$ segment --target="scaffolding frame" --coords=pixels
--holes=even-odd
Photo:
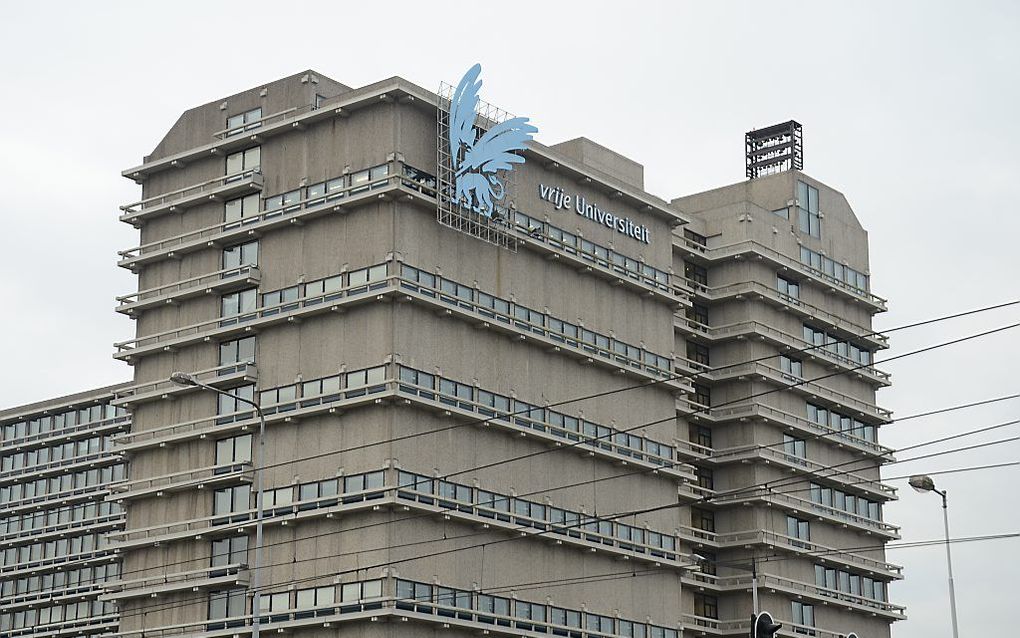
[[[455,87],[444,82],[439,85],[437,107],[437,221],[441,224],[513,252],[517,252],[518,240],[514,224],[516,180],[514,170],[503,170],[496,174],[504,186],[504,198],[494,205],[495,209],[490,217],[471,207],[471,202],[455,199],[456,185],[453,156],[449,147],[450,117],[450,106]],[[509,112],[479,99],[475,121],[476,139],[493,126],[514,117]]]
[[[802,125],[793,120],[745,133],[745,157],[747,178],[752,179],[781,172],[790,169],[803,170],[803,148]]]

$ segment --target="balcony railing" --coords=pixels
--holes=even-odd
[[[709,459],[718,463],[739,462],[750,459],[760,459],[781,464],[795,471],[822,478],[838,481],[852,488],[869,492],[873,496],[889,500],[897,499],[896,488],[852,471],[834,469],[830,466],[790,453],[778,448],[759,445],[715,450]]]
[[[251,286],[257,286],[261,280],[260,270],[255,265],[245,265],[237,267],[225,269],[209,274],[190,278],[169,284],[117,297],[119,304],[116,311],[133,317],[142,310],[180,301],[186,299],[215,293],[220,294]]]
[[[843,431],[810,420],[755,401],[755,403],[745,404],[722,408],[708,409],[698,413],[697,417],[719,422],[757,417],[787,427],[794,428],[807,434],[843,445],[848,445],[862,452],[878,456],[883,460],[894,461],[892,449]]]
[[[52,538],[64,537],[69,534],[82,531],[99,532],[123,527],[125,520],[125,512],[116,512],[91,517],[86,519],[70,521],[28,529],[22,529],[16,532],[0,534],[0,546],[9,547],[46,540]]]
[[[567,417],[561,413],[451,380],[452,391],[440,383],[440,377],[393,364],[388,364],[277,388],[265,389],[262,393],[289,397],[279,402],[262,401],[267,424],[287,422],[315,414],[331,413],[343,408],[397,398],[473,419],[485,419],[492,425],[544,440],[555,445],[574,444],[582,451],[611,459],[619,463],[640,465],[685,480],[694,480],[693,469],[680,461],[673,446],[582,419]],[[250,410],[226,415],[219,415],[147,430],[125,433],[114,438],[115,449],[120,452],[156,447],[252,427],[256,422]],[[482,392],[494,401],[506,402],[505,406],[482,402]]]
[[[403,191],[413,196],[422,196],[420,185],[415,184],[404,176],[403,164],[391,162],[365,171],[379,169],[381,176],[363,182],[345,178],[344,184],[329,192],[309,194],[299,201],[288,203],[285,207],[259,211],[257,214],[235,220],[226,221],[118,252],[122,259],[117,264],[133,270],[140,265],[153,261],[206,248],[209,244],[227,241],[232,238],[248,236],[253,232],[277,226],[295,224],[306,218],[340,211],[346,206],[375,201],[380,197],[386,197],[394,191]]]
[[[902,579],[902,566],[871,558],[862,554],[836,548],[762,529],[718,533],[686,526],[679,528],[679,537],[684,541],[695,546],[705,545],[717,549],[745,547],[749,545],[763,545],[769,548],[779,547],[812,559],[821,559],[864,570],[870,574],[877,574],[893,579]]]
[[[800,316],[819,320],[827,325],[847,333],[850,338],[868,341],[877,348],[888,348],[888,339],[886,335],[877,333],[870,328],[850,322],[845,318],[791,296],[782,293],[778,290],[756,281],[747,281],[715,287],[709,287],[689,279],[684,280],[696,295],[711,301],[732,298],[740,299],[753,296],[762,299],[767,299]]]
[[[818,357],[836,364],[856,375],[880,386],[887,386],[891,383],[889,373],[877,369],[870,365],[862,366],[862,363],[828,349],[826,346],[813,344],[797,336],[786,333],[773,327],[757,321],[746,321],[722,326],[709,327],[706,331],[698,333],[712,340],[726,340],[734,338],[742,338],[748,335],[756,335],[778,346],[793,349],[798,356],[810,358]]]
[[[754,240],[746,240],[722,246],[706,247],[687,238],[674,235],[674,242],[709,261],[717,261],[730,259],[747,254],[756,254],[764,257],[779,266],[792,270],[812,279],[829,289],[846,295],[853,299],[864,302],[876,311],[881,312],[887,309],[886,300],[869,292],[850,285],[809,265],[785,255]]]
[[[141,403],[173,397],[195,391],[199,388],[191,386],[181,386],[166,379],[133,386],[116,391],[112,404],[131,408]],[[227,389],[256,382],[258,378],[257,366],[253,363],[242,362],[222,365],[215,368],[195,372],[192,376],[202,383],[221,389]]]
[[[744,492],[732,494],[719,493],[713,500],[713,504],[718,505],[756,501],[762,501],[772,505],[779,505],[798,513],[813,515],[833,523],[855,527],[865,532],[880,535],[890,539],[900,539],[899,527],[888,523],[819,503],[782,492],[759,488]]]
[[[0,443],[0,453],[4,454],[42,447],[46,447],[56,444],[115,432],[128,429],[131,423],[131,416],[126,414],[121,414],[101,420],[88,422],[15,438]]]
[[[724,380],[749,376],[754,376],[784,386],[789,386],[789,390],[827,401],[833,404],[855,410],[861,416],[866,416],[884,422],[892,421],[892,412],[874,404],[835,390],[830,389],[812,381],[806,381],[801,378],[760,362],[753,362],[744,364],[715,368],[708,376],[715,380]]]
[[[190,470],[153,477],[110,483],[110,495],[107,500],[119,502],[181,491],[207,488],[224,484],[237,484],[251,481],[252,464],[248,462],[237,462]]]
[[[99,597],[101,601],[120,601],[135,598],[152,598],[176,591],[247,586],[249,578],[247,565],[238,563],[180,572],[171,572],[134,579],[107,581],[103,587],[105,593]]]
[[[181,210],[210,201],[220,201],[226,198],[250,192],[260,192],[263,186],[263,175],[258,169],[250,170],[216,178],[135,202],[120,207],[123,212],[119,220],[139,227],[142,221],[164,214]]]
[[[679,638],[679,624],[655,624],[647,620],[629,620],[618,617],[607,610],[603,616],[586,609],[564,609],[545,602],[520,605],[513,599],[501,595],[489,596],[485,592],[450,588],[436,583],[413,582],[389,576],[382,579],[345,583],[335,587],[333,599],[312,607],[272,609],[259,616],[260,630],[283,634],[307,626],[331,626],[335,623],[393,618],[460,630],[464,633],[496,634],[514,636],[534,636],[555,635],[573,638],[631,638],[637,634],[651,638]],[[216,636],[245,635],[251,632],[252,616],[245,615],[119,632],[115,636],[126,638],[179,638],[186,636]]]

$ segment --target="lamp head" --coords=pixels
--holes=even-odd
[[[198,384],[194,377],[186,373],[177,371],[171,374],[170,381],[181,386],[197,386]]]
[[[935,491],[935,485],[933,479],[926,475],[916,475],[910,477],[908,481],[909,485],[916,491],[921,493]]]

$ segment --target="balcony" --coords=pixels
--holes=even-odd
[[[468,398],[463,393],[451,394],[440,387],[435,377],[431,385],[420,385],[399,377],[401,370],[415,372],[408,368],[389,364],[279,388],[262,390],[293,397],[280,403],[263,404],[267,425],[286,424],[311,416],[334,414],[359,406],[397,400],[409,405],[422,406],[440,413],[498,427],[520,436],[531,436],[556,447],[571,446],[584,455],[598,456],[623,465],[635,465],[685,481],[694,481],[693,468],[679,461],[672,446],[585,421],[586,431],[574,430],[561,423],[555,423],[551,412],[535,405],[513,403],[514,411],[522,410],[518,405],[528,405],[527,411],[539,417],[514,414],[475,400],[476,388]],[[125,433],[114,438],[114,446],[118,454],[226,434],[237,430],[246,431],[257,425],[254,415],[249,411],[228,415],[219,415],[142,431]],[[309,387],[322,387],[314,394]],[[457,386],[468,388],[458,381]]]
[[[85,584],[71,586],[55,587],[51,589],[36,589],[25,592],[0,597],[0,609],[11,611],[21,608],[28,608],[64,604],[72,602],[76,603],[85,599],[97,598],[102,592],[102,582],[95,581]]]
[[[222,270],[209,274],[191,278],[165,285],[117,297],[118,304],[116,311],[134,318],[142,311],[160,306],[176,304],[183,300],[212,294],[222,294],[248,287],[257,286],[261,280],[261,273],[256,266],[247,265]]]
[[[43,558],[41,557],[11,564],[0,565],[0,574],[6,578],[24,575],[33,575],[43,571],[52,571],[64,569],[72,563],[75,568],[84,567],[91,564],[115,562],[120,559],[113,554],[110,548],[104,547],[83,552]]]
[[[144,221],[169,213],[182,212],[188,208],[209,202],[220,201],[254,192],[260,192],[263,187],[263,175],[259,170],[255,169],[215,178],[204,182],[138,201],[119,207],[123,212],[119,220],[130,224],[139,229]]]
[[[329,193],[312,194],[283,208],[261,211],[257,214],[237,220],[226,221],[119,252],[121,258],[118,265],[136,272],[141,265],[224,244],[236,238],[259,236],[262,232],[281,226],[297,225],[321,215],[339,213],[350,207],[389,199],[398,195],[413,199],[418,198],[434,205],[434,198],[424,194],[422,186],[406,178],[403,164],[392,162],[371,169],[383,174],[365,182],[346,179],[345,184]]]
[[[778,369],[760,362],[754,362],[731,366],[721,366],[715,369],[708,375],[711,380],[719,381],[736,379],[741,380],[752,377],[778,385],[813,399],[825,401],[835,406],[853,410],[857,416],[870,418],[883,423],[892,422],[892,412],[876,405],[838,391],[827,388],[815,382],[806,380],[786,373]]]
[[[84,500],[94,500],[105,496],[108,492],[108,484],[98,484],[34,496],[13,501],[4,504],[4,514],[14,514],[26,510],[35,510],[44,507],[52,502],[62,505],[71,505]]]
[[[782,427],[788,430],[795,430],[841,447],[847,446],[863,454],[874,455],[881,461],[894,461],[892,449],[853,435],[787,412],[757,402],[752,404],[746,404],[723,408],[707,409],[695,415],[694,419],[705,419],[715,422],[723,422],[735,420],[745,421],[757,418]]]
[[[0,444],[0,453],[5,454],[37,448],[53,446],[59,444],[100,435],[111,434],[129,429],[131,422],[131,415],[122,414],[97,421],[92,421],[8,440]]]
[[[426,625],[425,632],[404,628],[401,633],[430,635],[441,629],[456,629],[461,634],[496,635],[525,637],[555,635],[576,638],[622,638],[636,635],[678,638],[680,624],[669,622],[655,625],[648,619],[630,621],[611,615],[596,616],[588,609],[564,610],[562,625],[556,622],[552,607],[547,601],[528,604],[528,609],[542,610],[531,617],[516,615],[510,599],[497,594],[498,607],[491,608],[479,598],[486,594],[465,589],[455,590],[433,583],[417,583],[388,576],[377,580],[345,583],[335,590],[332,599],[313,607],[274,609],[259,616],[260,631],[287,633],[305,628],[328,629],[328,633],[347,633],[339,625],[350,622],[375,622],[383,620],[408,621]],[[241,636],[251,633],[252,616],[240,616],[164,626],[154,626],[113,634],[122,638],[163,638]],[[398,592],[398,588],[409,588],[415,593],[409,596]],[[587,629],[594,624],[601,625],[599,631]],[[454,598],[451,594],[455,591],[461,595]]]
[[[102,532],[122,528],[126,520],[124,512],[117,512],[80,520],[70,521],[29,529],[23,529],[18,531],[0,535],[0,546],[9,547],[64,537],[75,532]]]
[[[791,312],[802,318],[812,319],[821,324],[846,334],[848,338],[864,341],[876,349],[884,349],[889,347],[887,335],[874,332],[871,328],[851,323],[842,317],[780,292],[775,288],[756,281],[747,281],[711,288],[688,279],[684,279],[697,296],[712,302],[730,298],[740,300],[754,299],[762,301],[768,301],[782,310]]]
[[[60,622],[43,624],[11,630],[4,633],[4,638],[16,638],[20,636],[72,636],[95,635],[99,634],[108,636],[110,631],[115,631],[119,626],[119,616],[116,612],[97,616],[93,616],[72,620],[65,620]]]
[[[759,575],[760,581],[759,586],[774,592],[779,591],[798,597],[806,597],[825,605],[831,605],[855,611],[879,615],[891,620],[906,620],[905,607],[888,602],[823,587],[810,583],[768,574]]]
[[[685,526],[680,528],[678,537],[696,548],[706,546],[716,549],[741,548],[748,549],[759,544],[770,550],[779,549],[802,555],[806,558],[823,563],[835,563],[842,566],[863,571],[865,575],[882,577],[892,579],[903,579],[902,566],[884,561],[873,559],[864,555],[819,544],[763,529],[716,533]]]
[[[114,344],[117,350],[114,357],[132,363],[140,356],[157,352],[168,351],[189,345],[257,331],[257,329],[277,324],[298,321],[304,317],[331,312],[341,312],[344,306],[375,301],[385,301],[397,291],[397,282],[384,276],[375,277],[377,266],[343,274],[343,285],[333,290],[315,292],[296,299],[258,308],[250,312],[210,320]],[[363,280],[356,281],[351,277],[355,272],[364,274]],[[382,266],[384,273],[386,266],[385,262]]]
[[[824,521],[842,527],[852,527],[867,534],[877,535],[889,540],[900,539],[899,528],[883,521],[870,518],[789,494],[769,489],[755,488],[742,493],[717,495],[712,501],[713,505],[749,504],[753,501],[763,502],[770,506],[777,506],[794,514],[813,516],[817,520]]]
[[[110,495],[106,500],[120,503],[131,500],[153,496],[160,496],[181,491],[199,490],[219,487],[223,485],[231,485],[251,482],[252,464],[248,462],[241,462],[190,470],[154,477],[116,482],[109,485]]]
[[[0,472],[0,485],[8,483],[18,482],[28,475],[32,475],[33,479],[48,477],[54,474],[62,474],[84,469],[90,469],[114,463],[122,462],[123,458],[114,452],[104,450],[94,453],[77,456],[71,458],[37,464],[31,466]]]
[[[131,409],[140,404],[148,402],[168,399],[199,390],[199,388],[192,386],[182,386],[172,382],[167,379],[133,386],[116,391],[111,404]],[[219,389],[229,389],[239,386],[255,383],[258,378],[257,366],[253,363],[241,363],[229,364],[206,370],[195,372],[193,375],[198,381]]]
[[[879,296],[852,286],[807,264],[787,256],[754,240],[747,240],[717,247],[706,247],[685,237],[673,235],[674,245],[679,246],[709,262],[715,262],[732,259],[741,260],[750,255],[761,256],[779,267],[779,273],[789,270],[796,272],[803,277],[810,279],[829,292],[838,293],[856,302],[864,303],[873,312],[883,312],[887,310],[887,301]]]
[[[109,581],[104,584],[105,593],[100,596],[100,600],[118,602],[135,598],[155,598],[170,593],[184,591],[191,592],[201,590],[236,587],[247,587],[249,580],[248,566],[244,564],[231,564],[181,572],[174,572],[134,579]]]
[[[756,462],[760,461],[766,464],[776,463],[790,470],[795,474],[803,474],[807,477],[816,477],[838,482],[851,489],[865,491],[870,498],[880,498],[886,500],[897,500],[896,488],[854,472],[836,469],[809,459],[788,453],[780,448],[757,445],[715,450],[711,456],[710,461],[721,464],[733,463]]]
[[[751,336],[777,346],[780,352],[785,352],[809,359],[821,359],[829,362],[832,368],[840,368],[847,372],[846,377],[855,377],[880,387],[891,385],[890,375],[869,365],[864,365],[848,357],[832,351],[825,346],[813,344],[797,336],[792,335],[757,321],[746,321],[728,325],[713,327],[698,331],[699,335],[713,341],[723,341],[735,339],[744,340]]]

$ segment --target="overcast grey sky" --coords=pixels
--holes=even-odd
[[[310,67],[354,88],[397,74],[430,89],[457,79],[477,60],[485,67],[485,100],[532,117],[545,144],[585,135],[644,164],[647,190],[668,199],[743,179],[742,132],[795,117],[805,126],[805,171],[845,193],[870,235],[874,292],[890,299],[890,310],[875,321],[882,329],[1020,297],[1020,178],[1020,8],[1011,2],[783,2],[628,2],[404,3],[202,2],[126,3],[19,3],[6,6],[0,30],[0,185],[3,225],[0,234],[0,408],[129,379],[130,368],[111,359],[112,343],[133,336],[132,322],[113,312],[114,296],[134,290],[131,274],[115,266],[115,251],[137,244],[137,232],[117,221],[118,205],[138,199],[141,190],[118,172],[139,163],[184,110]],[[1020,329],[889,363],[895,385],[879,394],[880,403],[901,415],[1018,392]],[[953,546],[962,636],[1015,636],[1020,543],[1015,539]],[[1020,531],[1019,471],[1015,468],[935,477],[949,492],[953,536]],[[891,550],[890,559],[906,566],[906,580],[891,587],[893,601],[907,605],[910,619],[894,625],[894,638],[950,636],[943,547]],[[1015,401],[892,425],[882,430],[883,442],[896,448],[1018,417],[1020,402]],[[889,355],[1020,320],[1017,308],[895,333]],[[886,519],[903,526],[903,541],[939,538],[943,532],[938,497],[913,493],[899,480],[902,499],[886,509]],[[887,476],[1020,459],[1020,441],[985,449],[889,466]],[[1017,426],[915,453],[1019,435]]]

